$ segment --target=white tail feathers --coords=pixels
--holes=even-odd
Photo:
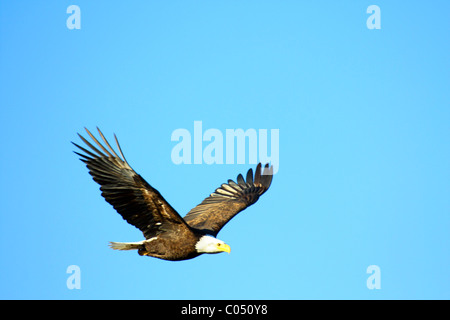
[[[141,248],[144,243],[144,241],[139,241],[141,242],[110,242],[109,245],[112,249],[117,250],[137,250]]]

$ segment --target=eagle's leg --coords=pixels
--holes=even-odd
[[[149,255],[149,254],[148,250],[147,252],[145,248],[139,248],[138,250],[138,254],[141,256],[145,256]]]

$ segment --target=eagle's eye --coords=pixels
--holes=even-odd
[[[221,243],[218,243],[217,246],[220,247],[221,245]]]

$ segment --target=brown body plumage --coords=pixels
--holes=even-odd
[[[203,253],[216,253],[224,251],[229,252],[229,246],[214,237],[224,225],[238,213],[254,203],[271,185],[273,170],[267,164],[261,173],[261,164],[258,164],[254,176],[251,168],[248,172],[245,181],[241,174],[237,178],[237,182],[229,180],[182,218],[160,194],[138,174],[133,170],[124,157],[116,136],[114,135],[121,158],[113,149],[103,135],[101,131],[97,128],[100,135],[105,145],[103,145],[86,129],[96,146],[80,135],[79,136],[90,149],[88,150],[73,142],[85,154],[76,152],[87,167],[92,177],[100,186],[101,194],[129,224],[133,225],[142,231],[146,240],[138,242],[125,243],[111,242],[111,248],[121,250],[130,250],[137,249],[139,254],[167,260],[183,260],[193,258]]]

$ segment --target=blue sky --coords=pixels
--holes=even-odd
[[[0,1],[0,132],[2,139],[0,202],[0,299],[450,299],[450,188],[449,1],[227,1]],[[174,164],[170,155],[177,142],[171,141],[172,132],[183,128],[194,134],[194,121],[202,121],[203,132],[215,128],[225,136],[226,129],[279,129],[279,169],[269,190],[256,204],[234,218],[217,236],[231,246],[231,254],[205,255],[189,261],[168,262],[109,249],[107,241],[140,241],[143,234],[128,224],[100,197],[100,191],[74,153],[70,141],[80,142],[76,133],[99,126],[110,141],[116,132],[129,163],[183,215],[221,184],[254,166],[246,160],[246,164]],[[81,9],[81,29],[68,30],[66,8],[75,3]],[[368,30],[366,7],[374,4],[381,8],[381,29]],[[67,289],[67,269],[72,264],[81,269],[81,289]],[[366,269],[373,264],[380,268],[381,289],[368,289]]]

